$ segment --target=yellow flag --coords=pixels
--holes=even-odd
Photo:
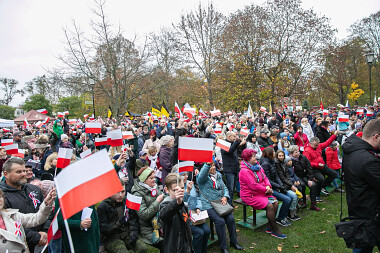
[[[153,102],[152,104],[152,111],[153,115],[158,116],[156,117],[161,117],[162,116],[161,112],[158,108]]]
[[[128,110],[126,110],[125,115],[126,116],[130,118],[132,121],[134,118]]]
[[[170,116],[167,108],[164,101],[163,102],[161,108],[161,114],[167,117],[168,118]]]
[[[108,118],[111,118],[112,116],[111,106],[110,108],[109,106],[108,113]]]

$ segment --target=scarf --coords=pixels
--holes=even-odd
[[[149,167],[154,169],[155,171],[157,168],[157,162],[158,154],[157,154],[154,156],[148,157],[150,161],[150,163]]]
[[[260,171],[261,167],[258,163],[254,165],[252,165],[249,163],[243,160],[243,163],[254,173],[257,183],[260,183],[260,179],[258,175],[257,174],[257,173],[259,170],[262,178],[263,181],[264,177],[264,176],[261,170]]]
[[[217,187],[217,173],[213,174],[210,174],[210,178],[213,182],[213,188],[216,189]]]

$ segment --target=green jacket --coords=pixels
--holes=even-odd
[[[86,231],[81,229],[80,226],[82,211],[78,212],[67,220],[71,235],[74,247],[76,253],[99,253],[100,238],[99,225],[98,220],[97,213],[94,206],[90,206],[93,210],[91,217],[92,222],[90,228]],[[71,252],[67,234],[62,215],[61,211],[57,217],[59,228],[62,232],[62,242],[66,253],[67,252]],[[59,203],[57,197],[55,204],[55,213],[58,209]]]
[[[158,215],[159,208],[159,204],[156,199],[162,192],[157,188],[157,195],[153,198],[150,191],[144,187],[138,184],[139,180],[137,178],[131,191],[133,195],[142,197],[142,201],[141,203],[140,210],[136,212],[139,219],[140,229],[140,234],[143,239],[145,243],[152,244],[151,240],[153,231],[152,219]],[[163,240],[161,237],[159,241]]]

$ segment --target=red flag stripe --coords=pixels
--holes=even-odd
[[[231,144],[232,143],[229,143],[223,140],[218,140],[216,144],[216,146],[217,146],[224,150],[228,152],[230,148]]]
[[[181,160],[189,161],[202,162],[212,162],[212,155],[213,151],[205,150],[198,150],[184,149],[180,149],[179,147],[178,152],[178,159]]]

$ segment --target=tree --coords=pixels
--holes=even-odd
[[[64,97],[60,99],[58,104],[56,105],[56,109],[61,112],[65,111],[69,111],[70,112],[70,116],[77,116],[81,117],[80,112],[82,105],[82,100],[77,96],[71,96],[69,97]]]
[[[0,105],[0,118],[7,119],[12,119],[16,118],[14,116],[15,108],[10,106],[4,105]]]
[[[15,95],[19,94],[22,96],[24,95],[24,91],[20,89],[17,89],[18,83],[19,82],[14,79],[4,78],[0,78],[0,85],[1,83],[0,92],[1,90],[4,94],[3,99],[0,100],[0,103],[5,105],[9,105],[9,104],[13,99]]]
[[[217,65],[217,50],[220,45],[220,39],[223,31],[224,23],[224,16],[215,10],[212,4],[208,5],[207,9],[203,9],[200,3],[197,10],[181,16],[181,21],[176,27],[178,32],[178,36],[177,38],[179,42],[181,51],[188,57],[189,61],[194,67],[198,69],[200,73],[206,80],[205,87],[207,91],[210,107],[214,108],[214,102],[213,91],[215,70]]]
[[[24,105],[23,108],[25,111],[36,110],[44,108],[47,110],[49,115],[52,115],[52,107],[49,100],[46,99],[44,95],[41,95],[37,94],[31,96],[26,100]]]

